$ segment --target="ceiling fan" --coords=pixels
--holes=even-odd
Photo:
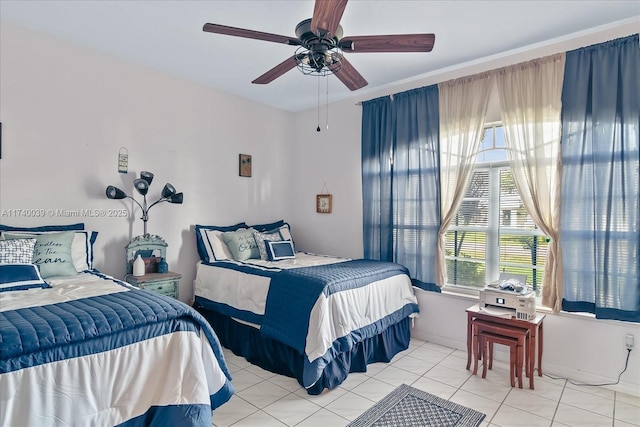
[[[364,53],[401,52],[431,52],[435,41],[435,34],[374,35],[343,37],[343,31],[339,23],[345,9],[348,0],[316,0],[312,18],[304,20],[297,25],[295,31],[296,37],[291,37],[210,23],[205,23],[202,31],[285,44],[298,47],[294,55],[288,58],[253,81],[254,84],[265,84],[269,83],[297,66],[303,73],[320,75],[333,74],[352,91],[362,88],[369,83],[347,60],[341,52]]]

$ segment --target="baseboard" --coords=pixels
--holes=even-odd
[[[420,340],[427,341],[440,345],[464,351],[467,351],[466,345],[466,341],[462,341],[456,340],[446,336],[440,336],[428,333],[414,328],[411,332],[412,337]]]
[[[550,364],[543,361],[543,374],[547,374],[555,378],[569,379],[574,383],[597,384],[607,384],[616,382],[617,378],[609,378],[559,365]],[[466,341],[454,340],[448,337],[424,333],[426,332],[414,329],[412,332],[412,337],[418,339],[461,350],[466,352]],[[585,389],[602,387],[611,390],[616,391],[635,396],[640,397],[640,384],[625,381],[625,374],[622,375],[619,383],[614,385],[592,386],[585,387]],[[498,365],[504,369],[508,369],[508,361],[509,357],[508,352],[500,350],[499,346],[495,349],[494,356],[494,360]]]
[[[571,380],[573,383],[588,384],[608,384],[617,382],[617,378],[607,378],[602,376],[557,365],[543,363],[543,374],[547,374],[555,378],[562,378]],[[625,381],[625,374],[621,375],[620,382],[616,384],[597,386],[585,386],[584,388],[588,393],[588,389],[596,389],[601,387],[611,390],[620,392],[638,397],[640,397],[640,385]]]

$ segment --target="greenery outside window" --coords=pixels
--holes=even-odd
[[[507,161],[507,155],[502,126],[498,123],[487,125],[479,151],[474,171],[462,202],[450,227],[445,236],[448,283],[448,287],[472,289],[480,289],[490,282],[498,280],[500,273],[520,274],[527,276],[527,284],[531,285],[539,295],[548,245],[548,239],[535,225],[524,207],[517,190],[511,169]]]

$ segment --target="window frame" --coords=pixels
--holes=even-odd
[[[487,197],[477,199],[488,201],[487,225],[450,225],[447,234],[453,231],[479,232],[485,234],[484,260],[463,257],[445,254],[445,260],[463,261],[481,264],[485,266],[484,282],[475,286],[451,283],[448,281],[443,288],[443,290],[457,293],[477,295],[482,288],[499,277],[500,271],[503,267],[512,267],[525,268],[538,271],[537,276],[543,277],[545,264],[524,264],[505,261],[500,261],[501,249],[500,242],[501,236],[523,236],[548,237],[534,224],[534,229],[524,229],[520,227],[515,227],[502,225],[502,219],[500,197],[500,175],[503,170],[511,170],[508,159],[495,161],[477,161],[471,174],[481,171],[488,171],[489,177],[489,193]],[[493,130],[493,140],[490,148],[480,147],[479,154],[493,150],[507,150],[506,145],[496,145],[496,128],[502,128],[502,122],[494,122],[485,124],[485,131]],[[538,284],[536,290],[541,291],[541,284]],[[466,197],[462,200],[473,200]]]

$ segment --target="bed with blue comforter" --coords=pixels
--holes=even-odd
[[[191,307],[171,298],[132,287],[125,283],[91,270],[67,277],[54,277],[47,279],[49,287],[0,292],[0,426],[212,426],[212,411],[230,399],[233,389],[217,337],[207,321]]]
[[[296,252],[294,258],[275,261],[256,259],[239,260],[229,259],[198,263],[195,284],[195,306],[211,323],[224,346],[251,362],[271,371],[293,377],[311,394],[320,394],[323,389],[336,387],[345,380],[349,372],[365,372],[367,364],[381,361],[386,362],[409,345],[411,321],[418,313],[418,306],[407,269],[399,264],[369,260],[353,260]]]

